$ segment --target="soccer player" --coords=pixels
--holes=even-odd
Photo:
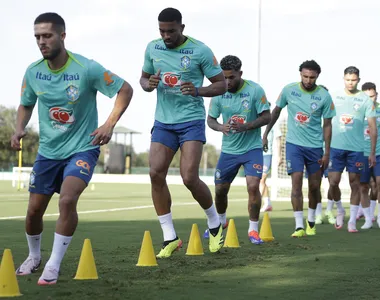
[[[29,248],[29,256],[16,271],[17,275],[27,275],[36,271],[41,263],[41,239],[43,228],[43,216],[50,200],[54,193],[59,193],[59,217],[57,221],[53,247],[51,255],[38,282],[39,285],[51,285],[57,282],[61,262],[70,243],[78,223],[77,206],[78,199],[90,181],[100,153],[100,146],[108,143],[111,139],[114,126],[127,108],[131,100],[133,91],[129,84],[96,62],[66,50],[64,43],[66,35],[64,19],[56,13],[45,13],[38,16],[34,23],[34,34],[43,58],[32,64],[27,68],[23,81],[21,95],[21,102],[18,109],[16,131],[11,140],[11,146],[16,150],[20,150],[20,139],[25,136],[25,128],[30,119],[38,98],[38,111],[40,131],[40,140],[38,152],[30,177],[29,190],[30,194],[26,220],[26,235]],[[96,103],[97,90],[110,98],[117,94],[115,105],[107,121],[99,129]]]
[[[321,200],[320,184],[321,186],[322,171],[327,168],[330,149],[331,133],[331,119],[335,114],[334,106],[329,92],[315,84],[321,71],[320,66],[313,60],[303,62],[299,68],[301,78],[301,82],[293,83],[284,87],[277,101],[277,105],[272,112],[272,118],[266,129],[263,139],[263,144],[267,144],[267,138],[268,134],[279,117],[282,109],[288,105],[288,131],[286,141],[286,161],[288,174],[291,175],[292,183],[291,199],[293,207],[296,226],[296,230],[291,237],[302,237],[316,234],[315,217],[315,212],[317,204]],[[303,201],[302,186],[304,165],[308,174],[308,186],[309,205],[307,226],[305,233],[303,218]],[[323,117],[323,131],[320,123]],[[325,142],[325,151],[323,151],[323,139]]]
[[[151,92],[157,89],[157,102],[154,125],[152,131],[149,161],[150,165],[150,173],[153,201],[163,233],[164,242],[162,248],[158,254],[157,258],[166,258],[171,256],[174,251],[181,247],[182,242],[177,235],[173,225],[171,209],[171,196],[167,185],[166,178],[169,166],[176,152],[181,148],[180,171],[184,184],[191,192],[193,196],[204,210],[208,219],[208,227],[211,233],[209,243],[209,252],[218,252],[223,245],[223,230],[208,187],[199,177],[199,167],[202,154],[203,145],[206,141],[205,132],[205,110],[203,97],[211,97],[223,94],[227,91],[227,86],[220,66],[209,47],[197,40],[183,34],[184,26],[181,13],[177,9],[171,8],[165,8],[158,16],[159,28],[161,39],[154,40],[148,44],[145,53],[145,57],[140,84],[144,91]],[[211,83],[209,86],[202,86],[205,75]]]
[[[248,203],[249,220],[248,237],[251,243],[258,244],[264,243],[260,238],[258,228],[261,203],[261,196],[259,188],[263,170],[263,155],[261,135],[261,127],[269,123],[270,119],[270,108],[264,91],[261,86],[256,83],[243,79],[241,70],[242,64],[241,60],[237,56],[228,55],[222,59],[220,64],[227,82],[228,88],[228,92],[221,96],[213,97],[211,101],[207,121],[208,125],[212,130],[223,132],[222,151],[216,167],[215,178],[215,202],[221,223],[225,227],[227,226],[226,211],[228,203],[228,194],[230,186],[237,174],[241,166],[244,166],[245,173],[249,198]],[[223,119],[223,124],[220,124],[217,120],[221,114]]]
[[[364,229],[368,229],[372,228],[372,223],[374,219],[374,215],[376,206],[376,192],[377,194],[376,184],[370,184],[370,178],[374,182],[380,185],[380,145],[378,142],[376,145],[376,166],[372,167],[369,167],[368,156],[370,153],[371,148],[370,135],[370,130],[368,126],[368,121],[369,120],[365,119],[364,124],[364,139],[365,143],[364,148],[364,154],[365,166],[360,178],[361,186],[361,204],[364,216],[365,216],[365,224],[360,228]],[[366,93],[370,98],[373,102],[375,106],[376,117],[377,133],[379,135],[380,117],[380,107],[376,100],[377,100],[376,84],[369,82],[362,84],[362,91]],[[371,186],[371,199],[369,202],[369,189]],[[378,224],[380,224],[380,218],[377,219]],[[378,141],[379,140],[379,136],[377,136]]]
[[[336,220],[332,212],[333,207],[334,203],[331,196],[328,192],[329,187],[328,178],[328,171],[326,168],[323,173],[322,183],[323,189],[327,198],[327,206],[325,212],[325,217],[327,217],[328,223],[332,225],[334,225],[336,221]],[[323,224],[323,218],[324,220],[322,213],[323,209],[322,206],[322,198],[321,196],[321,201],[317,203],[316,213],[315,224],[318,225]],[[319,86],[327,90],[325,91],[329,91],[327,87],[323,85],[319,85]]]
[[[277,122],[274,127],[268,134],[268,146],[267,144],[268,150],[264,149],[263,156],[263,172],[262,177],[260,183],[260,188],[262,196],[262,207],[260,212],[271,211],[273,210],[270,198],[269,189],[266,183],[267,178],[271,170],[273,149],[273,140],[276,139],[277,141],[278,163],[278,167],[282,165],[283,161],[282,162],[281,140],[282,134]],[[265,133],[266,125],[262,130],[262,135]]]
[[[335,201],[337,206],[336,229],[341,229],[344,224],[345,211],[341,202],[341,192],[339,186],[342,172],[346,168],[349,174],[349,180],[351,189],[350,204],[350,218],[348,224],[348,232],[359,232],[356,228],[356,216],[359,208],[360,198],[360,176],[362,172],[367,165],[365,161],[363,153],[364,147],[364,122],[367,117],[370,137],[370,150],[368,157],[369,166],[373,167],[376,163],[375,153],[376,149],[377,131],[374,105],[370,98],[363,92],[356,88],[360,80],[359,71],[356,67],[350,66],[344,70],[344,79],[345,89],[337,92],[333,94],[333,99],[336,109],[336,117],[333,118],[333,126],[330,159],[328,173],[330,186],[329,191]]]

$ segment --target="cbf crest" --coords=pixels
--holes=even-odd
[[[181,66],[183,69],[187,69],[189,68],[191,64],[191,60],[189,56],[183,56],[181,59]]]
[[[316,111],[318,108],[318,104],[316,102],[312,102],[310,106],[312,111]]]
[[[77,86],[73,85],[69,85],[66,89],[66,94],[69,100],[73,102],[75,102],[79,97],[79,88]]]
[[[249,101],[247,99],[243,99],[242,102],[242,106],[244,109],[245,110],[249,110]]]

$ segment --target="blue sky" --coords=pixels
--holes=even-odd
[[[9,107],[18,107],[22,78],[27,66],[41,57],[33,35],[33,20],[41,13],[51,11],[59,13],[65,20],[67,29],[66,46],[70,51],[94,59],[131,83],[134,89],[134,97],[128,110],[118,124],[143,133],[134,138],[134,145],[137,152],[148,150],[150,141],[150,130],[153,123],[156,100],[155,93],[144,93],[140,87],[139,83],[145,47],[149,41],[159,37],[157,17],[162,9],[169,6],[178,8],[182,13],[185,33],[207,44],[219,60],[224,56],[230,54],[239,56],[243,63],[244,78],[257,81],[257,66],[258,0],[237,0],[233,1],[217,0],[199,1],[132,1],[118,0],[100,1],[66,0],[64,2],[40,0],[0,1],[0,14],[2,45],[0,53],[3,58],[3,70],[0,75],[3,91],[0,104]],[[362,82],[372,81],[380,85],[380,78],[378,78],[380,45],[378,31],[380,27],[380,1],[370,0],[354,1],[350,0],[262,0],[262,30],[261,83],[271,103],[275,101],[283,86],[299,80],[298,66],[305,60],[314,59],[321,65],[322,71],[318,83],[326,85],[331,90],[343,89],[343,69],[350,65],[356,65],[361,71]],[[104,122],[112,109],[114,100],[98,95],[99,124]],[[220,149],[222,135],[207,128],[207,141]],[[38,128],[37,109],[30,122]],[[210,99],[205,98],[205,106],[208,107]]]

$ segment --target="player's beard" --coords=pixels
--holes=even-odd
[[[53,60],[61,53],[62,49],[60,48],[54,48],[56,49],[52,49],[50,53],[43,55],[44,59],[51,60]]]

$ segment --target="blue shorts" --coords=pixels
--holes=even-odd
[[[272,157],[272,155],[263,155],[263,173],[265,174],[269,174],[271,169]]]
[[[61,160],[55,160],[49,159],[39,154],[38,153],[33,166],[33,169],[30,175],[29,192],[38,194],[53,195],[54,192],[59,193],[64,179],[68,176],[74,176],[83,180],[87,186],[92,177],[100,152],[99,148],[97,148],[82,152],[77,153],[68,158]]]
[[[173,124],[165,124],[160,122],[156,120],[152,129],[151,142],[155,142],[160,143],[170,148],[176,152],[180,146],[182,148],[183,143],[187,141],[199,141],[206,144],[205,125],[205,120],[196,120],[183,123]]]
[[[261,148],[259,149],[254,149],[240,155],[228,154],[222,152],[220,156],[216,167],[215,176],[214,180],[215,184],[232,183],[238,172],[240,167],[244,165],[245,176],[253,176],[261,178],[263,170],[263,152]]]
[[[344,168],[350,173],[360,173],[364,170],[365,164],[363,152],[350,151],[346,150],[342,150],[334,148],[331,148],[330,153],[330,160],[329,165],[328,172],[343,172]]]
[[[377,155],[376,158],[376,163],[375,167],[371,167],[370,169],[369,164],[368,157],[364,157],[364,168],[360,176],[360,182],[363,183],[369,183],[371,177],[375,177],[380,176],[380,155]]]
[[[321,161],[323,154],[323,148],[314,148],[301,146],[286,142],[286,155],[287,171],[289,175],[295,172],[303,172],[305,167],[308,174],[313,174],[317,172],[317,171],[321,169]]]

